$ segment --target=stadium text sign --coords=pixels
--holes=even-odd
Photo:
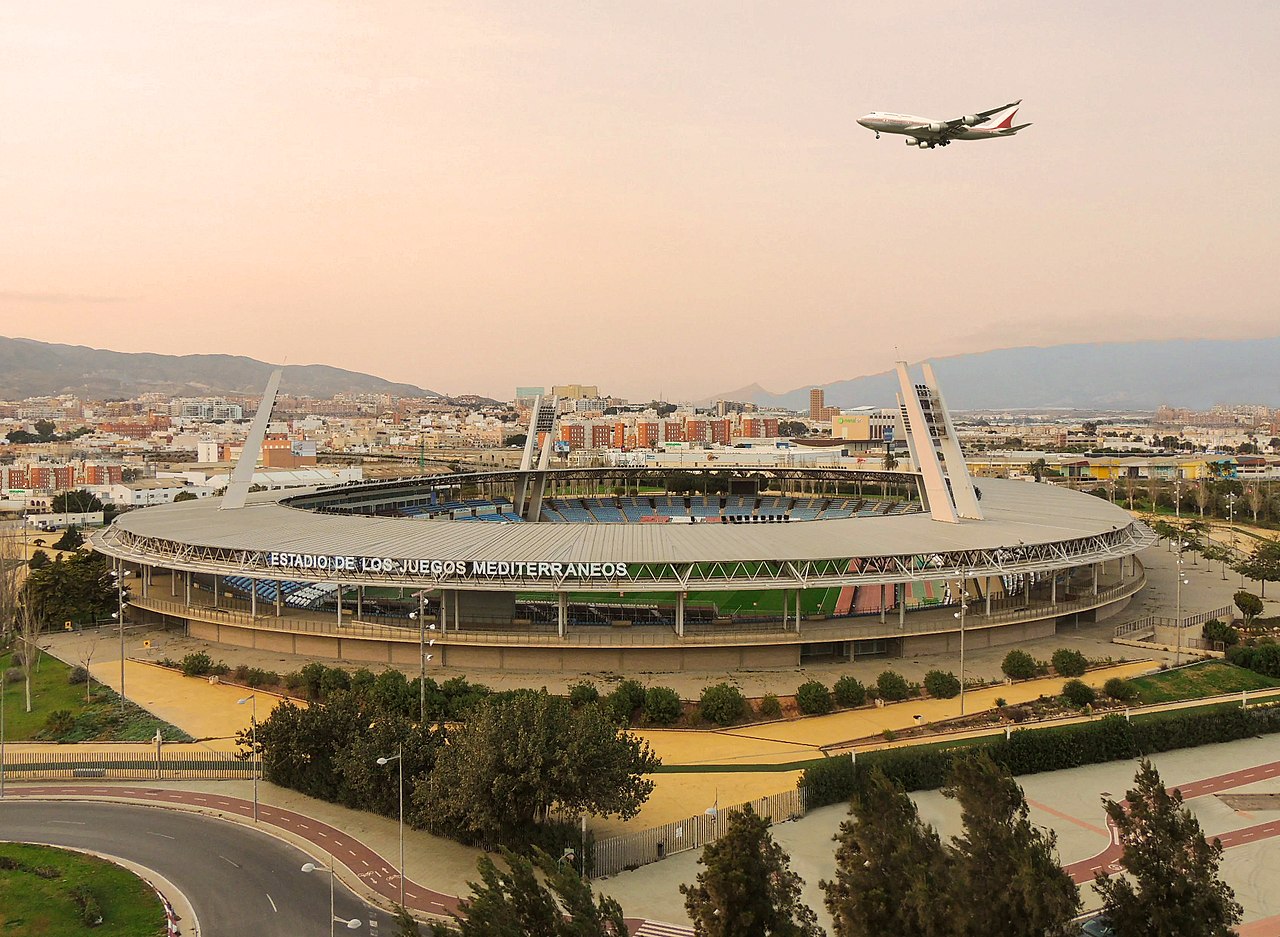
[[[326,572],[480,578],[611,579],[628,578],[627,564],[614,562],[596,563],[575,563],[508,561],[402,559],[377,557],[267,552],[266,557],[267,565],[276,568]]]

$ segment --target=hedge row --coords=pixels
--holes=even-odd
[[[1050,729],[1014,731],[1009,738],[997,738],[969,746],[950,748],[910,747],[869,752],[858,756],[856,764],[848,757],[833,757],[806,768],[798,784],[807,789],[807,809],[848,800],[865,782],[870,772],[877,768],[908,791],[937,789],[946,784],[954,758],[982,749],[1014,775],[1031,774],[1131,758],[1158,752],[1236,740],[1280,731],[1280,705],[1245,710],[1236,708],[1187,713],[1158,714],[1131,723],[1121,716],[1108,716],[1095,722]]]

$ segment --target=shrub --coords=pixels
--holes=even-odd
[[[952,673],[939,670],[930,670],[924,677],[923,685],[930,696],[939,699],[946,699],[953,698],[959,695],[961,687],[958,678]]]
[[[606,698],[606,705],[616,721],[625,724],[630,723],[636,711],[642,708],[645,702],[645,688],[638,681],[628,679],[620,682]]]
[[[21,682],[24,678],[24,671],[19,667],[12,667],[5,670],[3,677],[6,684]]]
[[[1051,660],[1052,665],[1057,674],[1066,677],[1080,677],[1087,671],[1088,662],[1085,656],[1077,650],[1066,648],[1060,648],[1053,653]]]
[[[833,692],[836,701],[840,706],[849,707],[856,707],[864,705],[867,700],[867,692],[863,684],[851,675],[843,675],[834,683]]]
[[[1280,677],[1280,645],[1272,643],[1259,643],[1253,646],[1239,645],[1228,648],[1225,656],[1227,661],[1267,676]]]
[[[53,711],[48,715],[45,725],[45,732],[52,736],[60,736],[74,728],[75,720],[72,714],[69,710],[62,709]]]
[[[579,708],[585,704],[597,702],[600,698],[600,692],[594,684],[587,682],[579,682],[570,686],[568,696],[570,704],[575,708]]]
[[[1067,680],[1063,687],[1062,695],[1067,701],[1078,708],[1082,708],[1095,702],[1097,695],[1093,688],[1078,679]]]
[[[775,694],[769,693],[763,696],[760,700],[759,707],[759,712],[761,716],[769,718],[779,718],[782,714],[782,708],[778,698]]]
[[[829,713],[833,707],[831,693],[823,683],[815,680],[804,682],[798,689],[796,696],[797,706],[802,714],[822,714]]]
[[[104,921],[99,903],[94,895],[87,885],[82,883],[74,886],[71,890],[71,895],[79,910],[82,923],[87,927],[96,927]]]
[[[1263,602],[1259,597],[1244,590],[1234,592],[1233,602],[1242,614],[1245,626],[1250,625],[1254,618],[1263,611]]]
[[[887,701],[906,700],[910,692],[909,686],[905,678],[895,672],[886,670],[877,677],[876,688],[878,696]]]
[[[1006,676],[1012,679],[1029,679],[1037,675],[1037,666],[1035,660],[1027,652],[1017,649],[1008,652],[1002,661],[1001,670]]]
[[[737,688],[727,683],[721,683],[704,688],[699,701],[699,713],[705,720],[721,725],[730,725],[741,717],[745,704],[745,698]]]
[[[305,686],[305,681],[301,673],[297,671],[293,671],[285,674],[283,677],[283,686],[290,691],[297,691]]]
[[[250,667],[246,664],[240,664],[235,667],[232,672],[232,677],[235,682],[243,684],[247,683]]]
[[[1002,697],[996,697],[994,701],[994,705],[998,708],[1004,708],[1007,704],[1007,700]]]
[[[669,725],[679,719],[683,711],[681,700],[676,691],[668,687],[649,687],[645,692],[644,701],[644,714],[647,721],[657,725]]]
[[[348,672],[339,667],[327,667],[321,679],[320,688],[322,697],[326,697],[335,692],[351,689],[351,678]]]
[[[887,728],[881,733],[886,742],[892,742],[896,740],[897,736],[896,732],[893,729]]]
[[[1110,698],[1122,702],[1133,700],[1138,696],[1137,689],[1131,681],[1120,677],[1113,677],[1104,682],[1103,693]]]
[[[183,674],[187,676],[207,676],[213,672],[213,663],[208,654],[200,652],[186,654],[182,660],[180,666]]]
[[[1240,634],[1237,629],[1217,619],[1212,619],[1203,624],[1202,635],[1205,640],[1213,642],[1221,642],[1225,648],[1238,644],[1240,640]]]
[[[89,672],[84,666],[76,665],[71,668],[68,673],[68,683],[74,685],[85,684],[89,679]]]
[[[313,662],[304,665],[299,674],[301,681],[301,686],[304,690],[308,698],[314,701],[321,699],[323,679],[328,669],[323,663]]]

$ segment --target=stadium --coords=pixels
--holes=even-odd
[[[270,385],[226,497],[156,507],[122,515],[94,537],[94,547],[131,572],[128,617],[219,643],[317,657],[424,667],[627,672],[795,667],[801,663],[929,653],[1023,641],[1118,613],[1145,584],[1137,553],[1154,543],[1154,534],[1122,509],[1092,496],[1037,483],[983,479],[980,490],[972,486],[931,371],[916,385],[902,364],[901,426],[911,454],[911,472],[826,468],[552,468],[555,400],[535,403],[523,464],[518,470],[460,473],[249,496],[248,484],[275,391]]]

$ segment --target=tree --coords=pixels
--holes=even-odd
[[[748,806],[728,813],[726,830],[719,839],[707,844],[699,861],[703,868],[693,885],[683,884],[680,888],[697,937],[737,937],[742,934],[757,937],[823,937],[814,912],[800,901],[803,880],[789,867],[790,857],[771,837],[767,821]]]
[[[31,570],[39,570],[49,565],[51,561],[49,556],[45,551],[37,549],[32,553],[28,562],[28,568]]]
[[[79,549],[84,543],[84,539],[77,527],[73,525],[68,527],[60,538],[54,545],[54,549],[65,551],[70,551]]]
[[[838,678],[833,687],[833,692],[836,702],[842,707],[857,707],[865,704],[867,696],[866,689],[863,684],[851,675],[846,674]]]
[[[669,725],[679,719],[683,711],[683,707],[678,693],[673,688],[658,686],[646,689],[644,700],[644,712],[646,720],[650,723],[656,725]]]
[[[587,704],[575,710],[565,699],[541,691],[520,690],[483,699],[470,711],[466,724],[452,732],[448,745],[441,749],[431,773],[415,790],[416,820],[430,830],[471,843],[533,842],[555,811],[617,814],[626,819],[634,817],[655,786],[647,777],[660,763],[646,742],[622,730],[600,704]]]
[[[22,593],[21,567],[24,561],[23,549],[17,538],[10,531],[0,531],[0,646],[6,646],[16,629],[16,616]]]
[[[1062,932],[1079,910],[1079,891],[1058,862],[1055,834],[1032,825],[1023,791],[1006,769],[984,754],[956,759],[944,794],[959,801],[965,834],[952,840],[952,881],[958,934],[970,937],[997,933],[1005,937],[1037,937]]]
[[[22,649],[21,664],[25,688],[25,711],[29,714],[32,710],[31,677],[41,650],[38,642],[43,629],[43,621],[32,609],[30,602],[24,600],[17,606],[15,619],[17,643]]]
[[[1280,581],[1280,541],[1269,540],[1258,545],[1251,556],[1239,565],[1238,569],[1243,575],[1260,583],[1261,598],[1265,598],[1265,584],[1269,582]]]
[[[415,918],[405,907],[397,905],[395,909],[395,920],[396,930],[395,937],[421,937],[421,930]]]
[[[1109,877],[1099,871],[1094,886],[1103,899],[1103,912],[1118,937],[1227,937],[1241,918],[1243,909],[1234,899],[1234,891],[1217,877],[1223,850],[1219,839],[1207,842],[1193,813],[1183,806],[1182,792],[1166,790],[1155,767],[1143,758],[1135,777],[1135,788],[1127,792],[1125,804],[1104,797],[1103,802],[1123,848],[1120,864],[1128,875]]]
[[[886,448],[882,461],[882,465],[885,471],[893,471],[897,469],[899,465],[899,461],[893,452],[891,448]]]
[[[878,696],[885,701],[898,701],[907,699],[911,690],[904,677],[893,671],[886,670],[877,677],[876,686]]]
[[[104,511],[103,501],[85,489],[78,489],[55,495],[51,503],[51,513],[57,514],[74,513],[88,513]]]
[[[1035,660],[1027,652],[1017,649],[1008,652],[1002,661],[1001,670],[1006,676],[1012,679],[1029,679],[1035,676],[1037,672],[1037,666]]]
[[[1253,522],[1257,525],[1259,513],[1265,505],[1266,499],[1262,486],[1256,483],[1245,490],[1245,504],[1252,514]]]
[[[885,935],[912,935],[916,937],[942,937],[949,934],[950,900],[950,869],[942,843],[934,829],[921,821],[915,803],[877,768],[864,787],[852,799],[850,813],[853,819],[843,822],[836,837],[836,878],[819,884],[825,893],[825,906],[833,920],[835,937],[881,937]]]
[[[819,681],[811,680],[800,685],[796,694],[797,706],[801,713],[808,715],[829,713],[834,708],[831,694],[827,687]]]
[[[926,690],[932,698],[945,699],[953,698],[959,695],[961,688],[959,679],[951,672],[946,672],[939,670],[932,670],[926,673],[923,683]]]
[[[1049,471],[1047,460],[1041,457],[1027,465],[1027,473],[1033,476],[1036,482],[1040,482]]]
[[[624,937],[628,934],[620,905],[610,897],[593,895],[590,885],[575,872],[572,863],[565,865],[538,849],[530,860],[503,848],[500,855],[507,869],[501,870],[489,855],[481,856],[477,863],[481,881],[468,883],[472,894],[461,901],[452,925],[433,925],[433,934],[442,937],[526,937],[533,934],[542,937]]]
[[[1233,594],[1233,602],[1242,614],[1244,626],[1248,627],[1251,623],[1263,610],[1263,603],[1260,598],[1244,590],[1239,590]]]
[[[180,503],[190,501],[198,500],[198,496],[192,492],[183,490],[177,493],[173,499],[173,503]]]
[[[1067,677],[1081,677],[1088,669],[1088,660],[1080,651],[1068,648],[1060,648],[1053,653],[1051,660],[1052,667],[1059,675]]]
[[[741,717],[746,704],[743,694],[735,687],[727,683],[721,683],[704,688],[699,701],[699,713],[703,718],[720,725],[729,725]]]
[[[35,432],[41,441],[49,441],[54,437],[56,429],[56,424],[52,421],[45,419],[40,419],[35,422],[34,427]]]

